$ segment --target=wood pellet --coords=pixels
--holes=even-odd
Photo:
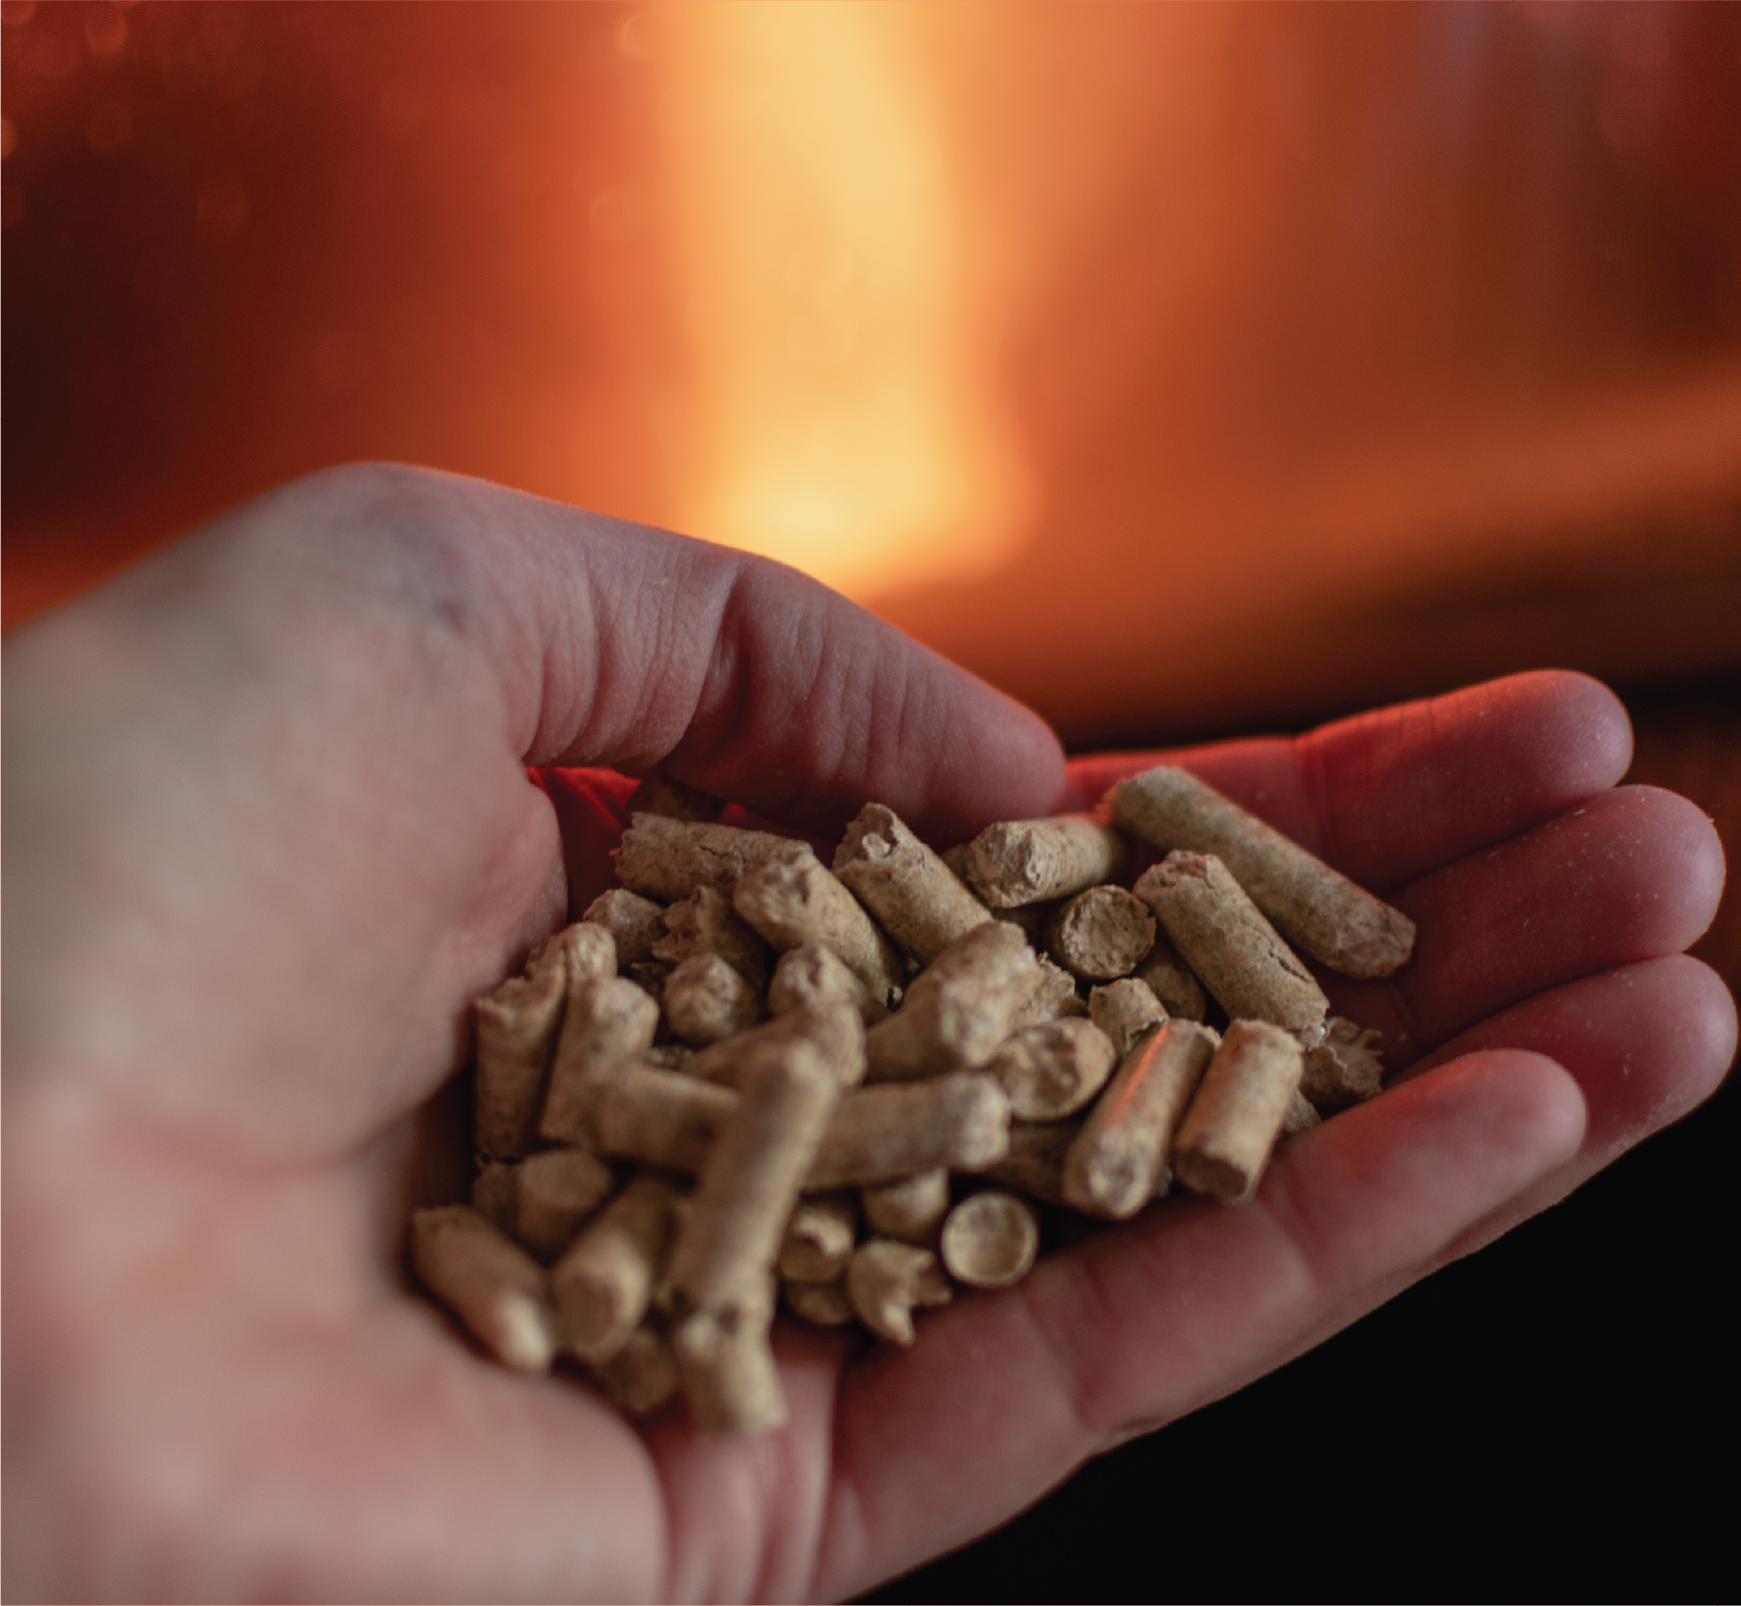
[[[1366,978],[1406,963],[1415,933],[1410,921],[1183,771],[1159,768],[1114,787],[1105,814],[998,823],[944,858],[881,803],[865,807],[827,866],[806,843],[720,824],[721,805],[685,787],[644,784],[616,860],[620,882],[476,1006],[476,1150],[471,1202],[415,1212],[409,1254],[417,1275],[489,1354],[520,1371],[572,1370],[633,1416],[684,1405],[700,1432],[750,1436],[782,1425],[786,1409],[769,1337],[777,1315],[903,1347],[923,1340],[923,1312],[1024,1277],[1067,1213],[1124,1220],[1175,1189],[1235,1207],[1254,1196],[1276,1144],[1382,1089],[1376,1033],[1336,1016],[1295,945],[1327,969]],[[1131,885],[1127,870],[1144,842],[1164,856]]]

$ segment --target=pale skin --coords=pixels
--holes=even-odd
[[[436,1192],[454,1175],[431,1100],[458,1062],[466,1005],[605,885],[622,785],[591,776],[540,791],[524,765],[606,766],[668,775],[827,837],[874,797],[941,842],[1002,819],[1084,807],[1152,754],[1064,762],[1049,731],[1026,712],[788,570],[473,483],[401,470],[351,468],[296,483],[244,507],[87,599],[15,634],[6,645],[5,1592],[8,1597],[669,1598],[848,1595],[987,1530],[1103,1449],[1237,1388],[1550,1201],[1712,1092],[1735,1051],[1735,1006],[1717,977],[1682,953],[1713,917],[1724,869],[1710,822],[1670,793],[1616,786],[1631,744],[1620,704],[1580,676],[1531,675],[1282,739],[1199,749],[1175,757],[1411,914],[1422,932],[1414,963],[1386,983],[1329,983],[1334,1007],[1384,1031],[1409,1079],[1290,1143],[1246,1208],[1173,1201],[1041,1263],[1026,1284],[930,1313],[911,1352],[874,1351],[844,1334],[778,1330],[791,1424],[754,1442],[697,1441],[679,1410],[636,1429],[574,1377],[525,1378],[479,1358],[404,1280],[401,1233],[415,1174]]]

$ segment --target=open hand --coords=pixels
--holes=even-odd
[[[1624,712],[1601,687],[1573,675],[1533,675],[1280,740],[1192,750],[1181,761],[1406,910],[1421,926],[1415,960],[1387,983],[1330,984],[1335,1008],[1376,1028],[1406,1080],[1285,1146],[1249,1207],[1171,1201],[1040,1264],[1027,1284],[928,1316],[910,1353],[835,1334],[776,1331],[793,1420],[766,1440],[697,1441],[679,1409],[638,1430],[573,1377],[525,1378],[477,1358],[403,1278],[407,1203],[443,1186],[439,1091],[463,1057],[466,1005],[604,884],[624,785],[565,769],[534,786],[526,765],[656,769],[790,825],[827,834],[873,797],[941,841],[999,819],[1082,806],[1155,755],[1064,761],[1034,717],[810,582],[770,564],[457,479],[384,468],[317,475],[256,501],[7,643],[8,901],[5,1018],[5,1592],[10,1596],[826,1597],[854,1592],[986,1530],[1100,1449],[1236,1388],[1552,1199],[1711,1092],[1735,1049],[1734,1004],[1709,970],[1681,956],[1714,912],[1723,866],[1709,822],[1672,794],[1614,787],[1630,754]]]

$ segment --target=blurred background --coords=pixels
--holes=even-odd
[[[3,24],[4,624],[28,621],[235,501],[308,469],[366,457],[421,462],[769,554],[806,569],[1041,710],[1077,748],[1269,730],[1518,668],[1572,665],[1617,683],[1641,731],[1635,777],[1678,787],[1713,811],[1736,863],[1741,802],[1741,7],[1729,4],[1335,6],[4,3]],[[1717,1498],[1693,1450],[1737,1425],[1714,1300],[1733,1261],[1732,1092],[1561,1209],[1252,1390],[1097,1464],[1020,1524],[885,1598],[1697,1593]],[[1214,1571],[1154,1550],[1162,1532],[1219,1533],[1216,1495],[1253,1468],[1269,1541],[1232,1543]],[[1737,984],[1741,947],[1733,900],[1700,951]]]

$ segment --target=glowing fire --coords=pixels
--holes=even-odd
[[[989,317],[972,295],[964,254],[973,215],[946,141],[934,57],[918,36],[926,18],[906,7],[754,4],[663,9],[667,157],[675,202],[674,251],[694,364],[696,467],[685,488],[681,528],[791,563],[859,596],[918,581],[978,574],[998,564],[1019,534],[1025,499],[1014,452],[988,380]]]

